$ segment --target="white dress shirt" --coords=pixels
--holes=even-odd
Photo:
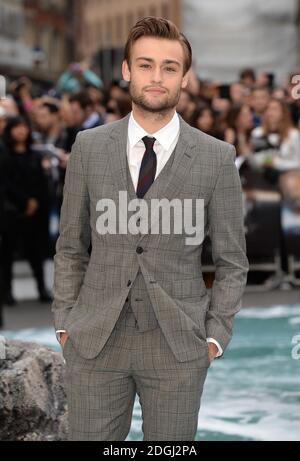
[[[153,146],[157,159],[157,166],[155,178],[156,179],[170,157],[178,141],[180,128],[180,123],[176,111],[170,122],[158,131],[150,135],[140,126],[134,118],[131,111],[128,126],[127,155],[128,163],[135,191],[137,187],[140,168],[143,156],[145,152],[145,145],[142,139],[144,136],[155,137],[156,139]]]
[[[155,137],[155,142],[153,148],[157,157],[157,166],[155,178],[156,179],[170,157],[178,141],[180,130],[180,124],[177,112],[175,111],[172,118],[163,128],[152,134],[147,133],[138,123],[134,118],[132,111],[130,115],[128,125],[127,156],[129,168],[133,184],[136,192],[140,168],[143,156],[145,152],[145,145],[142,139],[144,136]],[[207,342],[212,342],[217,346],[218,350],[216,357],[223,355],[223,350],[218,341],[212,338],[207,338]],[[66,330],[57,330],[57,333],[65,331]]]

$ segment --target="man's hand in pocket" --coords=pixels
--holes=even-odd
[[[217,347],[214,343],[210,342],[208,342],[208,346],[209,356],[210,363],[214,360],[218,352],[218,348]]]
[[[64,332],[60,333],[60,344],[62,348],[63,348],[68,337],[68,333],[67,332]]]

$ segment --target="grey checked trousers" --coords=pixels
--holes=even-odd
[[[66,363],[66,388],[68,407],[69,431],[68,440],[101,441],[124,441],[130,430],[135,397],[137,392],[142,410],[142,422],[143,440],[168,441],[182,441],[195,440],[202,392],[208,368],[199,366],[198,360],[178,362],[159,327],[139,333],[138,325],[128,302],[124,306],[116,324],[104,347],[94,359],[85,359],[78,355],[69,337],[64,345],[63,352]]]

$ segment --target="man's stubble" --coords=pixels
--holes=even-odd
[[[128,87],[129,93],[131,97],[133,103],[140,109],[144,112],[155,114],[160,114],[163,116],[167,113],[172,109],[173,109],[177,106],[180,96],[181,90],[180,86],[175,93],[169,94],[169,92],[162,95],[161,100],[154,103],[152,103],[145,97],[144,93],[137,91],[135,85],[130,80]]]

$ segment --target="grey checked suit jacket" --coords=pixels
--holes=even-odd
[[[130,190],[127,183],[127,160],[126,151],[129,114],[121,120],[79,133],[73,146],[66,172],[63,203],[61,211],[60,235],[56,245],[53,310],[55,329],[67,329],[73,345],[81,356],[88,359],[96,357],[103,347],[115,325],[130,289],[128,281],[134,281],[139,268],[143,274],[151,302],[160,326],[178,361],[187,361],[203,355],[207,336],[216,339],[225,350],[232,336],[234,316],[239,310],[249,267],[246,255],[241,186],[238,172],[234,164],[235,150],[233,146],[218,140],[188,125],[180,116],[180,134],[168,180],[159,189],[151,186],[144,198],[149,204],[150,199],[203,198],[205,206],[205,234],[209,233],[212,244],[212,254],[216,269],[215,280],[209,297],[202,277],[201,262],[202,244],[192,246],[185,243],[186,234],[154,235],[149,227],[148,234],[130,235],[109,234],[101,235],[96,231],[96,223],[99,213],[96,209],[96,202],[102,198],[112,198],[118,206],[118,192]],[[138,255],[136,251],[137,245],[144,248],[143,254]]]

